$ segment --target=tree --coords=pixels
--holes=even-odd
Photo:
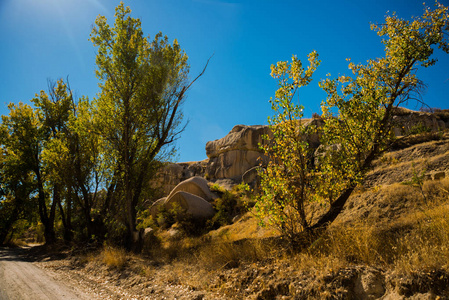
[[[42,90],[32,101],[35,107],[35,111],[39,118],[42,128],[43,137],[42,164],[43,170],[46,175],[45,186],[51,193],[52,202],[57,207],[64,229],[64,239],[69,242],[72,238],[73,232],[71,225],[71,208],[72,204],[69,197],[65,197],[67,189],[66,180],[69,163],[68,164],[69,150],[67,146],[69,131],[68,125],[72,112],[73,100],[73,96],[68,84],[61,79],[56,82],[48,81],[48,94]]]
[[[91,34],[91,40],[98,49],[96,60],[97,68],[96,74],[100,81],[101,94],[94,100],[96,125],[94,129],[103,139],[107,150],[105,154],[109,161],[110,175],[108,195],[115,194],[116,199],[120,198],[125,211],[124,223],[127,229],[127,246],[136,247],[140,238],[136,226],[136,208],[141,200],[141,196],[158,162],[163,159],[163,154],[171,154],[170,146],[179,136],[183,130],[181,106],[185,93],[196,79],[189,84],[187,83],[189,67],[187,63],[187,57],[175,39],[171,45],[161,33],[156,35],[153,41],[143,36],[140,20],[130,17],[131,10],[122,3],[116,9],[114,26],[110,28],[104,16],[98,16]]]
[[[324,128],[325,143],[329,145],[340,144],[335,164],[329,161],[333,155],[329,155],[323,171],[328,177],[335,179],[337,175],[340,183],[336,190],[339,195],[331,204],[330,208],[314,226],[314,228],[325,227],[337,217],[353,190],[363,179],[366,172],[370,169],[372,161],[395,143],[395,138],[392,132],[393,123],[392,114],[394,108],[411,100],[422,102],[420,93],[424,86],[417,76],[417,71],[420,66],[425,68],[434,65],[437,61],[432,55],[436,47],[442,49],[445,53],[449,53],[449,19],[448,8],[436,2],[434,11],[426,7],[423,16],[415,18],[409,21],[398,18],[395,14],[386,18],[385,24],[374,24],[370,27],[380,36],[385,38],[381,41],[385,46],[385,57],[368,61],[366,65],[349,63],[349,67],[354,77],[341,76],[336,79],[326,79],[320,85],[326,92],[328,96],[322,107],[326,122]]]
[[[35,111],[28,105],[20,103],[18,105],[12,104],[9,105],[10,113],[8,116],[2,116],[2,132],[3,168],[13,168],[13,173],[18,173],[22,172],[26,176],[31,173],[33,177],[33,188],[31,193],[37,193],[37,198],[39,215],[44,228],[44,235],[46,243],[50,244],[56,241],[56,234],[54,228],[54,223],[56,212],[56,201],[49,201],[47,191],[45,187],[45,176],[43,169],[42,153],[44,146],[44,129],[39,117]],[[17,199],[18,194],[15,195]]]
[[[5,228],[9,227],[22,216],[23,212],[33,212],[32,206],[35,202],[33,198],[37,197],[37,208],[41,221],[44,226],[44,234],[46,243],[52,243],[56,241],[55,223],[58,219],[62,221],[64,232],[64,240],[71,241],[74,231],[72,227],[72,209],[81,208],[85,223],[77,228],[81,233],[87,226],[89,238],[92,220],[91,213],[92,203],[90,199],[95,197],[96,193],[84,187],[99,183],[91,174],[97,174],[98,148],[92,146],[95,136],[83,135],[85,127],[79,125],[86,123],[86,107],[87,100],[83,98],[75,104],[69,84],[59,79],[56,83],[50,82],[48,92],[42,91],[33,99],[34,108],[21,103],[17,106],[13,104],[9,104],[10,114],[4,117],[1,127],[2,155],[1,159],[2,193],[4,198],[1,209],[5,214]],[[87,209],[82,205],[88,201]],[[82,112],[77,115],[77,108]],[[83,190],[80,186],[85,188],[87,192]]]
[[[261,173],[261,193],[256,204],[257,215],[261,221],[267,219],[268,223],[278,228],[289,241],[294,244],[299,233],[309,226],[310,222],[308,218],[306,206],[313,195],[311,187],[314,179],[314,170],[310,163],[310,158],[314,150],[307,141],[307,136],[313,134],[313,126],[304,126],[301,119],[303,115],[303,106],[294,103],[294,97],[300,87],[308,85],[312,79],[312,75],[319,65],[318,55],[315,51],[309,54],[309,67],[305,70],[300,60],[293,56],[291,63],[283,61],[271,66],[271,76],[278,79],[279,86],[274,99],[269,100],[275,115],[269,121],[272,135],[263,137],[269,141],[262,146],[265,154],[269,157],[269,162],[264,172]]]
[[[68,202],[73,201],[77,210],[76,212],[81,219],[78,223],[77,231],[83,239],[90,240],[94,237],[100,241],[103,240],[106,233],[105,224],[105,217],[109,210],[109,205],[101,196],[101,191],[106,179],[108,170],[104,163],[104,152],[102,140],[93,131],[94,126],[93,107],[88,98],[83,97],[73,104],[71,117],[69,118],[66,144],[68,155],[64,165],[65,175],[65,184],[67,187],[67,192]]]
[[[327,94],[327,98],[322,105],[324,124],[322,135],[322,143],[328,153],[321,158],[321,162],[314,171],[318,180],[310,189],[312,195],[308,199],[320,199],[328,204],[328,210],[313,224],[305,223],[302,215],[297,215],[305,231],[321,232],[338,216],[355,187],[362,182],[374,159],[390,147],[396,141],[391,131],[393,125],[392,114],[394,108],[412,99],[421,101],[420,94],[424,84],[417,77],[417,67],[429,67],[437,62],[432,56],[436,47],[449,54],[449,42],[448,38],[449,24],[448,8],[436,3],[436,9],[426,8],[423,15],[410,21],[400,19],[394,14],[386,18],[385,23],[372,25],[372,29],[385,39],[381,40],[385,47],[385,57],[368,60],[366,64],[348,64],[354,76],[340,76],[335,79],[327,78],[319,84]],[[302,85],[298,80],[303,72],[293,64],[285,72],[292,81],[293,90]],[[294,190],[308,184],[303,179],[289,188],[291,194],[297,194]],[[294,177],[307,170],[303,168],[288,176]],[[293,158],[296,147],[288,147]],[[282,93],[291,101],[294,94]],[[285,106],[292,111],[296,108]],[[301,129],[297,134],[302,134]]]
[[[5,146],[5,143],[2,143],[0,161],[0,245],[4,244],[12,234],[12,230],[14,223],[22,219],[31,219],[33,215],[34,202],[30,196],[33,190],[34,183],[32,173],[19,161],[17,156],[13,155]],[[0,138],[3,142],[7,137],[7,133],[2,126]]]

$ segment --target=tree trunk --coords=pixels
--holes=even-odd
[[[45,200],[45,194],[42,180],[39,168],[38,170],[35,170],[36,175],[37,179],[38,189],[38,197],[39,213],[41,221],[44,227],[44,236],[46,244],[52,244],[56,242],[56,236],[54,228],[54,220],[55,210],[56,206],[54,201],[53,201],[50,213],[50,216],[48,216],[47,211]]]
[[[340,195],[331,205],[328,211],[319,219],[317,223],[310,227],[310,230],[314,231],[314,230],[327,228],[337,217],[341,212],[348,199],[357,185],[355,184],[351,184],[347,189],[343,191]]]

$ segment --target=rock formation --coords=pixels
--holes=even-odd
[[[183,191],[177,191],[167,198],[164,202],[166,209],[170,210],[176,205],[181,208],[183,212],[191,216],[196,219],[201,218],[208,219],[213,217],[215,213],[214,209],[212,204],[208,202],[204,199],[196,195]]]
[[[180,183],[172,190],[168,196],[160,199],[153,203],[153,204],[150,208],[150,213],[155,219],[162,207],[168,210],[173,209],[176,204],[183,212],[190,215],[194,218],[211,218],[215,213],[213,205],[209,202],[215,200],[217,196],[211,192],[205,179],[201,177],[192,177]]]
[[[225,137],[206,143],[206,152],[208,159],[198,162],[176,163],[167,163],[161,170],[155,185],[162,186],[161,196],[166,196],[181,182],[192,177],[199,176],[218,183],[228,188],[243,181],[249,184],[255,184],[259,165],[267,163],[267,158],[260,149],[260,144],[264,143],[263,136],[271,133],[268,125],[261,125],[248,126],[244,125],[236,125]],[[396,108],[393,112],[394,132],[396,136],[400,136],[421,131],[437,131],[449,127],[449,112],[445,110],[433,113],[413,111],[405,108]],[[307,141],[312,148],[317,148],[316,156],[323,155],[323,149],[320,145],[320,138],[318,134],[314,134],[307,137]],[[302,119],[303,126],[312,126],[321,127],[323,123],[322,119],[318,117],[310,119]]]
[[[436,115],[432,113],[415,111],[404,108],[396,108],[393,112],[393,121],[394,127],[393,131],[396,136],[403,136],[409,134],[420,133],[426,131],[431,131],[433,132],[446,129],[446,125],[445,121],[441,119],[436,117]]]
[[[224,137],[215,141],[211,141],[206,144],[206,153],[209,159],[206,169],[206,173],[210,179],[232,179],[239,183],[242,179],[242,175],[248,170],[257,165],[262,161],[266,161],[266,158],[261,151],[259,145],[264,142],[262,136],[269,133],[269,126],[253,126],[237,125]]]
[[[192,177],[197,176],[204,177],[206,167],[207,163],[207,159],[202,161],[195,162],[173,163],[166,163],[158,173],[153,183],[152,182],[153,187],[160,188],[160,196],[166,196],[181,182]]]

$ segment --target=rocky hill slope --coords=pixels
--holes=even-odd
[[[144,257],[134,256],[112,251],[112,257],[122,258],[121,264],[111,263],[105,251],[75,257],[70,260],[41,262],[42,266],[64,274],[71,274],[83,282],[98,282],[97,288],[112,290],[111,282],[118,282],[127,289],[121,295],[145,299],[379,299],[449,299],[449,165],[449,113],[436,114],[413,112],[402,109],[397,112],[396,134],[408,135],[375,162],[364,183],[353,193],[342,212],[325,235],[301,252],[288,252],[282,247],[276,231],[269,227],[260,227],[251,211],[233,219],[231,223],[200,236],[189,235],[179,224],[149,232]],[[208,143],[208,160],[166,165],[159,179],[166,184],[167,200],[180,192],[197,194],[215,205],[230,195],[249,197],[235,188],[235,184],[245,178],[245,173],[258,165],[256,145],[261,142],[261,135],[267,133],[267,127],[238,125],[224,138]]]

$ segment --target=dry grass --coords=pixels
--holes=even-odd
[[[418,188],[397,183],[375,189],[360,190],[354,205],[348,209],[348,218],[343,222],[337,222],[322,237],[301,253],[286,253],[278,242],[278,237],[267,229],[257,227],[255,219],[249,214],[243,217],[237,222],[201,237],[188,237],[164,231],[157,232],[145,254],[149,259],[134,268],[135,257],[120,249],[106,247],[91,260],[100,261],[109,268],[120,269],[136,269],[136,273],[162,286],[168,284],[189,286],[194,290],[201,290],[218,293],[233,298],[244,299],[262,289],[269,289],[270,284],[289,282],[303,283],[320,298],[325,287],[327,278],[337,278],[341,271],[356,266],[369,266],[398,274],[410,274],[417,271],[430,270],[449,270],[449,177],[440,181],[426,181],[422,189],[429,201],[424,202]],[[364,219],[357,213],[365,209],[370,212]],[[297,293],[302,293],[303,286],[297,285]]]
[[[417,225],[413,232],[400,238],[397,244],[399,254],[394,263],[394,268],[402,273],[410,273],[419,270],[429,270],[442,269],[449,272],[449,217],[449,204],[425,210],[423,212],[417,213],[415,217]]]
[[[231,242],[224,240],[223,241],[206,244],[201,247],[197,253],[196,258],[198,263],[204,268],[211,270],[223,269],[236,267],[243,263],[251,263],[274,258],[280,253],[274,242],[270,242],[262,239],[246,239],[235,242]]]
[[[435,266],[449,268],[449,218],[449,177],[440,181],[426,181],[423,190],[428,201],[424,203],[418,188],[400,184],[382,187],[376,191],[368,190],[356,197],[362,197],[366,194],[374,195],[364,205],[372,206],[374,210],[367,217],[353,216],[357,221],[350,221],[349,215],[345,222],[340,222],[330,228],[326,234],[312,244],[307,251],[295,255],[295,263],[299,269],[314,269],[319,273],[353,264],[362,264],[410,270],[415,266],[419,268]],[[159,261],[167,263],[173,262],[191,264],[205,270],[218,270],[236,267],[243,264],[279,259],[283,254],[282,248],[277,242],[277,235],[267,229],[257,228],[256,221],[250,214],[234,224],[224,227],[201,238],[171,237],[166,234],[161,234],[159,248],[153,248],[153,258],[158,257]],[[293,259],[290,254],[284,259]],[[355,212],[362,209],[354,207]],[[179,273],[176,277],[182,277]]]
[[[431,181],[425,182],[423,190],[428,201],[424,202],[417,189],[407,186],[395,185],[383,188],[384,198],[393,203],[412,201],[417,203],[411,207],[416,207],[407,213],[403,211],[387,223],[383,222],[376,223],[374,218],[368,218],[364,221],[359,220],[355,222],[341,224],[331,227],[329,231],[308,249],[308,254],[319,259],[326,257],[327,259],[334,258],[333,262],[338,265],[345,264],[362,264],[387,267],[402,272],[408,273],[415,270],[438,269],[449,270],[449,212],[449,178],[439,181]]]
[[[101,252],[99,256],[101,260],[108,268],[120,270],[124,268],[126,264],[128,259],[128,255],[126,251],[123,249],[106,246]]]

